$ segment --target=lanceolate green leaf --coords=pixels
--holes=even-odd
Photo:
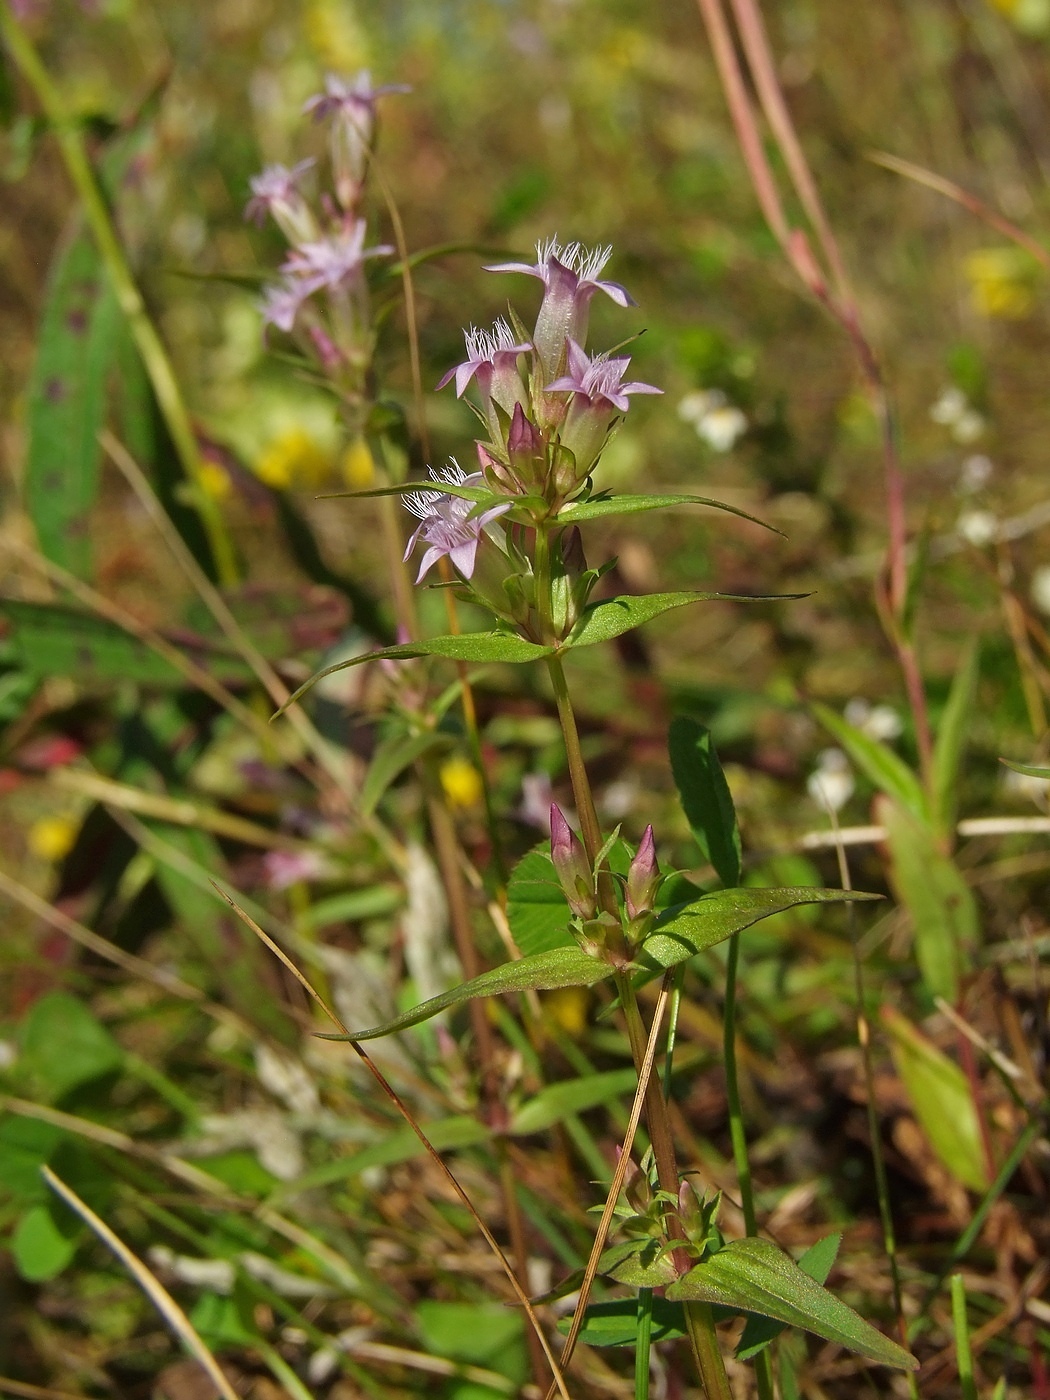
[[[633,1092],[637,1083],[637,1077],[633,1067],[585,1075],[579,1078],[547,1086],[514,1113],[509,1130],[512,1134],[525,1135],[542,1131],[572,1114],[584,1112],[620,1096]]]
[[[667,1289],[667,1297],[673,1301],[700,1301],[758,1314],[811,1332],[881,1364],[908,1370],[917,1369],[918,1362],[895,1342],[883,1335],[817,1282],[771,1242],[755,1238],[732,1241]]]
[[[717,600],[742,602],[780,600],[795,598],[805,595],[736,595],[693,591],[639,595],[627,595],[591,604],[561,647],[562,651],[613,639],[671,610],[701,601]]]
[[[612,967],[575,947],[556,949],[502,965],[421,1004],[401,1016],[379,1026],[353,1033],[349,1036],[327,1035],[321,1038],[337,1040],[351,1039],[355,1041],[378,1038],[424,1022],[447,1008],[475,998],[529,990],[547,990],[575,986],[588,986],[613,975]]]
[[[918,1120],[938,1157],[955,1177],[973,1191],[982,1192],[990,1185],[980,1126],[969,1083],[963,1071],[902,1015],[888,1006],[882,1009],[881,1018],[890,1036],[890,1049],[894,1064],[904,1084]]]
[[[939,723],[933,759],[933,813],[940,830],[946,835],[952,832],[955,823],[959,772],[971,720],[979,672],[979,646],[975,639],[967,648],[956,672],[945,708]]]
[[[1006,759],[999,760],[1008,768],[1023,775],[1043,779],[1050,781],[1050,767],[1026,765]]]
[[[449,737],[437,731],[428,730],[420,734],[398,734],[381,742],[376,749],[361,788],[360,801],[361,811],[367,815],[371,814],[387,789],[405,769],[423,755],[435,749],[449,746]]]
[[[820,1284],[824,1284],[835,1261],[842,1236],[838,1234],[832,1234],[817,1242],[804,1252],[797,1261],[800,1269]],[[736,1355],[739,1360],[748,1360],[766,1347],[784,1329],[784,1325],[769,1318],[751,1315],[748,1320],[737,1346]]]
[[[709,731],[691,717],[679,716],[672,720],[669,735],[669,749],[673,775],[687,819],[704,856],[710,861],[724,885],[730,888],[739,884],[741,867],[741,842],[732,798]]]
[[[714,945],[769,916],[800,905],[875,899],[877,895],[842,890],[802,887],[778,889],[738,888],[714,892],[688,904],[667,909],[643,944],[642,954],[637,961],[644,966],[672,967],[699,952]]]
[[[814,713],[827,730],[837,739],[852,760],[879,790],[895,798],[917,816],[923,818],[927,817],[927,802],[919,780],[898,755],[885,744],[866,735],[828,707],[818,703],[813,705]]]
[[[436,656],[473,664],[492,663],[522,663],[542,658],[551,654],[551,649],[528,641],[509,632],[490,631],[478,633],[452,634],[367,652],[339,662],[318,672],[302,685],[276,714],[281,714],[290,705],[300,698],[322,679],[343,669],[377,660],[403,660],[428,656]]]
[[[90,573],[89,514],[98,490],[100,449],[98,434],[105,422],[107,382],[120,338],[120,310],[106,279],[93,239],[83,233],[62,251],[52,272],[28,394],[25,481],[26,503],[44,555],[81,576]]]
[[[960,977],[969,969],[979,934],[979,920],[975,898],[954,861],[940,846],[931,828],[892,798],[880,797],[875,806],[876,817],[886,829],[890,858],[890,881],[898,898],[910,914],[914,932],[916,960],[928,991],[955,1004]]]
[[[630,1287],[639,1288],[661,1287],[674,1282],[677,1276],[675,1265],[669,1253],[662,1253],[658,1241],[637,1239],[617,1244],[605,1250],[599,1261],[598,1272]]]
[[[684,494],[662,495],[618,495],[582,501],[572,501],[563,506],[558,514],[559,522],[575,523],[609,517],[691,505],[700,505],[727,512],[748,520],[776,533],[781,533],[754,516],[742,510],[719,501],[701,496]]]

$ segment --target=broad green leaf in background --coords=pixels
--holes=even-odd
[[[522,1314],[497,1302],[460,1302],[424,1300],[416,1304],[414,1315],[422,1342],[428,1354],[447,1358],[461,1363],[486,1367],[519,1384],[524,1382],[528,1369]]]
[[[741,868],[741,843],[732,797],[708,729],[688,716],[678,716],[672,720],[669,733],[669,748],[672,771],[682,805],[698,845],[726,888],[739,885]]]
[[[928,809],[926,798],[918,778],[901,758],[886,744],[870,737],[823,704],[815,703],[812,708],[817,718],[845,750],[852,761],[868,778],[879,791],[893,797],[916,816],[925,819]]]
[[[52,992],[40,998],[31,1008],[20,1028],[21,1052],[18,1062],[20,1072],[25,1072],[46,1102],[55,1102],[79,1086],[119,1069],[124,1057],[119,1045],[80,999],[65,992]]]
[[[968,1081],[963,1071],[902,1015],[888,1006],[884,1006],[880,1015],[890,1037],[890,1049],[894,1064],[907,1092],[917,1119],[937,1156],[953,1175],[972,1191],[984,1192],[990,1183],[977,1113]]]
[[[50,1201],[51,1195],[40,1174],[41,1167],[49,1162],[59,1143],[67,1136],[55,1125],[11,1114],[0,1117],[0,1197],[9,1196],[19,1202]]]
[[[30,1282],[42,1282],[55,1277],[65,1269],[75,1254],[77,1245],[75,1225],[67,1232],[54,1214],[49,1204],[43,1203],[31,1207],[20,1219],[11,1239],[11,1251],[20,1276]]]
[[[803,887],[787,889],[736,888],[714,892],[683,906],[673,907],[660,916],[652,932],[645,940],[639,962],[645,965],[669,968],[769,916],[800,905],[876,899],[877,895],[849,891]]]
[[[951,857],[941,848],[931,828],[890,797],[880,795],[875,804],[875,817],[886,830],[890,859],[890,881],[899,900],[909,913],[913,924],[915,955],[925,986],[931,995],[940,995],[953,1004],[957,1001],[960,978],[970,969],[979,935],[979,920],[975,898]]]
[[[947,837],[953,833],[956,817],[959,774],[976,696],[980,655],[978,642],[974,640],[966,649],[953,680],[947,703],[940,719],[933,756],[932,793],[933,818],[940,832]]]
[[[374,753],[361,788],[359,803],[362,814],[371,815],[387,789],[404,770],[425,754],[440,748],[447,748],[450,742],[449,736],[438,731],[429,730],[418,734],[399,733],[381,741]]]
[[[580,1341],[591,1346],[634,1346],[637,1335],[637,1299],[633,1297],[592,1304],[588,1307]],[[686,1336],[684,1313],[681,1303],[669,1302],[666,1298],[654,1297],[652,1303],[651,1338],[653,1342],[675,1339]],[[559,1320],[558,1331],[567,1332],[570,1324],[569,1317]]]
[[[574,986],[588,986],[613,975],[614,968],[574,947],[554,949],[502,965],[423,1003],[395,1019],[376,1027],[354,1032],[349,1036],[327,1035],[322,1038],[337,1040],[367,1040],[387,1035],[420,1023],[450,1007],[475,998],[528,990],[546,990]]]
[[[801,1269],[798,1264],[771,1242],[754,1237],[732,1241],[667,1289],[667,1297],[673,1301],[696,1300],[738,1309],[802,1328],[879,1363],[908,1370],[917,1369],[918,1362],[899,1345],[883,1335]]]
[[[819,1284],[824,1284],[835,1261],[842,1238],[841,1234],[832,1234],[817,1242],[804,1252],[797,1261],[799,1268]],[[763,1349],[784,1330],[785,1324],[766,1318],[751,1315],[748,1320],[736,1348],[736,1355],[739,1360],[749,1360]]]
[[[25,673],[33,677],[74,676],[85,685],[108,685],[128,681],[161,687],[185,687],[187,683],[183,674],[141,640],[107,620],[70,606],[0,597],[0,614],[12,625],[9,640],[14,659]],[[191,659],[207,668],[219,679],[230,682],[250,679],[251,672],[239,658],[183,648]]]
[[[380,884],[362,889],[352,889],[315,902],[296,919],[297,926],[303,929],[320,929],[334,924],[380,917],[393,912],[405,901],[403,887],[391,883]]]
[[[575,941],[569,927],[571,913],[559,883],[549,854],[542,850],[532,850],[520,860],[510,876],[507,893],[507,916],[516,945],[525,956],[559,947],[572,947]]]
[[[84,577],[91,572],[89,515],[98,491],[100,450],[98,435],[106,421],[107,383],[117,352],[122,316],[107,280],[93,237],[83,232],[60,251],[51,273],[28,392],[25,479],[26,505],[44,556]]]
[[[591,1074],[547,1086],[513,1113],[509,1129],[511,1134],[524,1135],[540,1132],[571,1115],[599,1106],[622,1095],[632,1094],[637,1085],[637,1075],[632,1067]]]

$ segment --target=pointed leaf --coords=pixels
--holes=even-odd
[[[927,810],[926,798],[918,778],[897,754],[885,744],[866,735],[828,707],[818,703],[813,705],[814,712],[820,721],[838,741],[852,760],[879,790],[895,798],[918,817],[925,817]]]
[[[525,854],[512,873],[507,887],[507,917],[516,944],[521,953],[526,956],[559,947],[574,946],[575,941],[569,927],[571,914],[555,872],[550,856],[541,848]]]
[[[390,1022],[346,1036],[340,1035],[325,1035],[320,1038],[335,1040],[368,1040],[391,1034],[429,1019],[447,1008],[475,998],[529,990],[547,990],[576,986],[589,986],[614,974],[612,967],[575,947],[555,949],[502,965],[423,1003]]]
[[[558,522],[577,522],[689,505],[701,505],[727,512],[748,520],[776,533],[782,533],[754,516],[740,509],[710,498],[688,494],[670,494],[666,495],[621,495],[574,501],[565,504],[558,513]]]
[[[1000,758],[1000,762],[1010,769],[1021,774],[1050,781],[1050,767],[1025,765],[1009,760]]]
[[[569,636],[560,646],[561,651],[580,646],[588,646],[617,637],[671,610],[700,601],[729,601],[742,602],[765,601],[782,601],[807,596],[802,594],[780,595],[738,595],[704,592],[672,592],[646,595],[625,595],[593,604],[587,608]]]
[[[540,1132],[574,1114],[581,1113],[632,1092],[637,1086],[637,1075],[632,1067],[592,1074],[548,1086],[520,1107],[513,1115],[508,1132],[515,1135],[527,1135]]]
[[[832,1234],[817,1242],[804,1252],[797,1261],[800,1269],[820,1284],[824,1284],[835,1261],[842,1238],[841,1234]],[[784,1330],[785,1325],[768,1318],[751,1315],[748,1319],[736,1350],[737,1359],[742,1361],[750,1359],[763,1349]]]
[[[810,1277],[794,1261],[769,1241],[752,1238],[732,1241],[667,1289],[667,1297],[673,1301],[697,1300],[755,1313],[811,1332],[881,1364],[909,1370],[918,1369],[916,1360]]]
[[[769,916],[800,905],[878,899],[878,895],[843,890],[802,887],[778,889],[736,888],[712,893],[688,904],[671,908],[662,915],[645,941],[638,962],[641,966],[669,968]]]
[[[880,1013],[890,1037],[890,1049],[894,1064],[905,1086],[916,1116],[937,1156],[955,1177],[972,1190],[982,1192],[990,1185],[979,1122],[970,1086],[963,1071],[902,1015],[886,1005]]]
[[[956,1004],[960,977],[970,969],[979,933],[979,920],[974,896],[951,857],[943,851],[930,827],[893,799],[883,796],[875,804],[876,818],[886,829],[890,860],[890,882],[897,897],[911,916],[914,932],[916,960],[928,991]]]
[[[514,664],[535,660],[552,654],[551,648],[538,645],[509,632],[491,631],[478,633],[451,634],[371,651],[343,660],[316,673],[295,692],[276,714],[280,714],[312,688],[319,680],[344,669],[377,660],[403,660],[427,656],[436,656],[475,664],[501,662]]]
[[[966,650],[953,680],[947,703],[939,723],[934,751],[932,783],[933,791],[932,805],[934,817],[941,832],[947,835],[953,832],[956,816],[958,776],[971,720],[979,673],[979,644],[975,638]]]
[[[674,778],[684,810],[698,844],[725,886],[731,887],[739,885],[741,868],[741,842],[732,798],[709,731],[691,717],[679,716],[672,720],[669,735],[670,759]]]

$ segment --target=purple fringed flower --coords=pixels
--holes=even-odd
[[[308,99],[303,111],[313,113],[316,120],[331,118],[330,148],[335,189],[340,204],[346,211],[353,207],[359,195],[372,143],[375,120],[375,105],[378,98],[389,93],[411,91],[406,85],[389,84],[373,88],[369,71],[363,70],[350,79],[327,75],[324,92]]]
[[[359,121],[369,121],[374,113],[375,103],[379,97],[389,94],[411,92],[410,86],[403,84],[388,84],[372,87],[370,71],[361,69],[354,77],[349,79],[330,74],[325,77],[325,91],[308,99],[303,108],[304,113],[312,113],[316,121],[338,114]]]
[[[500,503],[474,517],[469,514],[475,508],[472,501],[437,490],[424,489],[405,496],[405,506],[422,521],[409,540],[404,557],[406,561],[420,538],[429,546],[423,556],[416,580],[417,585],[440,558],[447,556],[463,578],[470,579],[473,575],[478,545],[482,533],[491,522],[511,508],[511,502]],[[430,469],[432,481],[467,486],[484,485],[481,472],[465,474],[453,458],[439,475]]]
[[[351,281],[358,276],[366,258],[392,254],[394,250],[391,245],[380,245],[367,249],[363,247],[366,228],[365,219],[358,219],[344,232],[303,244],[294,249],[282,267],[283,271],[306,289],[305,295],[309,295],[323,287],[335,288]]]
[[[590,356],[571,338],[568,343],[568,373],[546,386],[546,392],[571,392],[584,397],[594,404],[604,400],[621,412],[626,412],[629,407],[627,396],[633,394],[663,394],[663,389],[637,381],[623,383],[623,377],[630,363],[630,356],[608,358],[602,355]]]
[[[289,279],[278,285],[266,288],[261,308],[264,324],[272,324],[285,333],[291,333],[303,302],[311,292],[304,284],[295,282]]]
[[[534,343],[546,374],[556,374],[562,363],[569,337],[581,344],[585,341],[590,301],[595,291],[600,290],[622,307],[636,304],[622,284],[601,278],[601,274],[611,255],[611,245],[588,250],[578,243],[561,246],[555,237],[544,243],[537,243],[537,264],[509,263],[490,266],[485,270],[497,272],[517,272],[536,277],[543,282],[545,291],[535,327]]]
[[[447,371],[436,387],[439,391],[454,378],[458,397],[462,397],[472,379],[476,379],[478,390],[494,441],[499,441],[501,436],[499,417],[492,409],[493,402],[510,415],[527,396],[518,365],[518,356],[533,349],[529,342],[517,342],[511,328],[503,318],[498,318],[490,332],[472,327],[464,333],[468,359]]]
[[[574,454],[576,479],[581,480],[589,473],[602,449],[609,428],[617,412],[624,412],[629,408],[628,396],[632,394],[662,394],[662,389],[636,381],[624,383],[623,378],[631,357],[589,357],[574,339],[568,341],[568,372],[545,387],[547,393],[571,392],[573,396],[560,435],[561,444]]]
[[[316,163],[311,157],[290,168],[277,164],[268,167],[250,181],[252,196],[245,207],[245,217],[261,225],[269,214],[292,243],[305,242],[317,235],[315,221],[297,187],[304,174]]]

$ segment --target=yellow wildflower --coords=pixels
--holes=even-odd
[[[342,474],[347,487],[352,490],[367,490],[375,484],[375,464],[367,442],[362,436],[352,440],[347,446],[343,454],[341,464]]]
[[[1035,300],[1030,259],[1019,249],[1007,246],[975,250],[964,261],[964,272],[970,283],[972,300],[978,313],[988,318],[1020,319],[1030,314]]]
[[[331,457],[303,427],[295,426],[285,430],[272,440],[255,462],[255,474],[266,484],[276,489],[307,488],[319,485],[327,476],[331,466]]]
[[[988,0],[992,7],[1007,16],[1022,33],[1034,35],[1045,33],[1050,29],[1050,0]]]
[[[543,998],[544,1009],[554,1024],[574,1039],[580,1037],[586,1028],[589,997],[587,989],[579,987],[566,987],[546,993]]]
[[[205,495],[214,501],[221,502],[227,499],[231,495],[232,485],[228,474],[218,463],[206,461],[200,465],[198,472],[198,485]]]
[[[69,817],[59,816],[39,818],[31,826],[27,834],[27,843],[32,854],[42,860],[54,863],[61,861],[72,849],[80,824]]]
[[[442,787],[449,804],[454,807],[469,808],[477,806],[483,799],[483,787],[481,777],[476,768],[463,756],[454,756],[446,761],[440,768],[439,775]]]

